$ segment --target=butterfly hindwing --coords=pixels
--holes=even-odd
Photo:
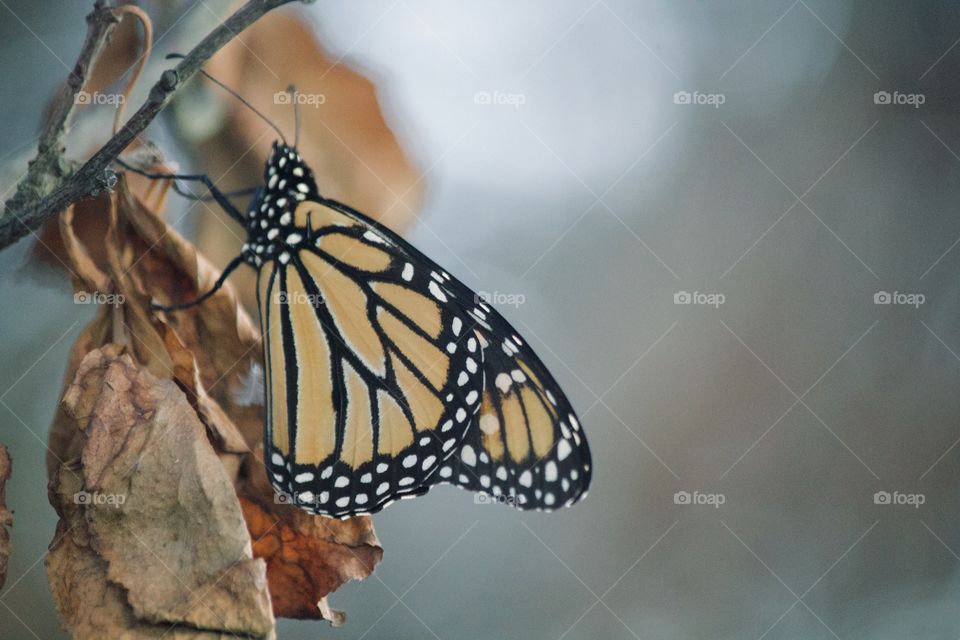
[[[585,495],[591,479],[591,456],[577,418],[569,402],[539,360],[515,333],[496,343],[493,336],[477,328],[477,335],[489,345],[484,349],[486,385],[479,415],[468,431],[458,455],[445,462],[439,473],[442,479],[467,489],[488,494],[494,501],[525,509],[551,510],[572,504]]]

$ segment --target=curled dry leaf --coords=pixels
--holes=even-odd
[[[61,465],[52,479],[49,493],[62,519],[46,563],[54,598],[74,638],[156,637],[175,625],[181,637],[218,637],[223,633],[253,638],[273,638],[273,620],[263,561],[253,558],[245,523],[234,494],[231,479],[218,459],[192,407],[174,381],[158,379],[116,345],[109,344],[85,355],[63,399],[63,407],[82,441],[79,463]]]
[[[57,257],[71,272],[77,290],[108,294],[121,304],[103,305],[71,350],[62,403],[51,431],[48,467],[51,480],[50,498],[62,517],[48,570],[59,611],[75,637],[113,637],[99,633],[113,623],[132,633],[149,635],[156,625],[179,623],[179,633],[232,633],[262,638],[272,632],[272,615],[343,620],[324,599],[347,580],[367,577],[383,554],[368,517],[343,521],[325,520],[276,501],[262,466],[263,408],[262,367],[258,332],[229,284],[203,304],[175,314],[154,314],[147,309],[151,300],[166,304],[192,299],[212,286],[220,273],[154,211],[162,208],[162,191],[136,196],[122,177],[114,194],[85,202],[62,215]],[[74,504],[74,494],[81,492],[128,496],[123,505]],[[88,250],[88,242],[100,242],[99,251]]]
[[[11,551],[10,535],[7,528],[13,525],[13,513],[7,509],[6,500],[6,484],[12,473],[12,462],[6,447],[0,443],[0,589],[4,585],[7,573],[8,562]]]

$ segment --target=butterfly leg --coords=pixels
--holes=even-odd
[[[161,305],[151,304],[149,308],[153,311],[158,311],[171,312],[186,309],[199,304],[205,301],[217,292],[223,285],[228,277],[244,260],[243,256],[241,255],[233,259],[225,268],[211,289],[192,301],[175,305]]]
[[[174,181],[174,189],[180,194],[192,199],[202,199],[188,192],[182,191],[177,182],[178,180],[200,182],[209,190],[211,198],[215,201],[233,218],[242,224],[246,222],[246,218],[228,199],[229,194],[225,193],[218,189],[209,176],[205,174],[181,174],[149,172],[136,168],[117,158],[117,163],[128,170],[151,179],[169,179]]]

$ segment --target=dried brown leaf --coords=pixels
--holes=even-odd
[[[263,561],[253,558],[245,524],[230,481],[183,391],[169,380],[159,380],[114,344],[90,352],[81,362],[74,381],[64,396],[63,407],[82,439],[80,466],[62,465],[51,483],[51,498],[61,517],[60,534],[46,563],[55,599],[74,638],[131,637],[150,637],[172,626],[204,632],[182,637],[207,637],[211,634],[229,633],[252,638],[272,638],[273,620]],[[96,587],[101,600],[89,602],[88,588]],[[101,605],[113,615],[101,615]]]

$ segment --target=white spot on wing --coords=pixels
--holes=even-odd
[[[544,476],[546,480],[552,482],[557,480],[558,474],[558,470],[557,466],[555,462],[551,460],[546,464],[545,469]]]
[[[441,302],[446,302],[447,298],[446,296],[435,281],[431,280],[428,286],[429,291],[435,298]]]
[[[529,488],[532,484],[532,475],[529,470],[525,470],[518,479],[518,482],[522,485]]]
[[[379,235],[372,230],[368,230],[364,232],[363,237],[366,239],[379,244],[387,244],[385,240]]]

